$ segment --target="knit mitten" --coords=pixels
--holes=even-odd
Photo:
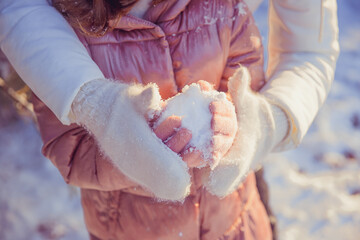
[[[157,198],[168,200],[182,200],[189,192],[190,184],[190,178],[186,164],[182,161],[181,157],[166,146],[153,132],[148,123],[147,119],[151,119],[155,113],[161,109],[161,99],[158,88],[155,84],[150,84],[145,86],[137,84],[127,84],[119,82],[115,82],[105,79],[100,79],[91,81],[85,84],[80,90],[72,104],[72,110],[70,118],[75,122],[82,125],[90,131],[94,136],[103,152],[111,159],[113,164],[129,178],[154,194]]]
[[[257,167],[269,152],[270,152],[283,140],[287,133],[289,124],[285,113],[277,106],[270,102],[271,101],[258,93],[254,92],[250,89],[250,74],[246,68],[240,67],[229,80],[228,85],[228,90],[235,106],[238,124],[238,129],[232,146],[225,156],[220,161],[216,168],[210,172],[206,186],[209,191],[215,195],[223,197],[229,194],[235,190],[246,176],[249,171]]]

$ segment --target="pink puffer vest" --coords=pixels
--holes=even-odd
[[[93,239],[124,239],[128,240],[149,239],[184,239],[188,240],[243,239],[271,240],[271,232],[265,211],[259,199],[252,172],[237,191],[222,199],[211,195],[202,187],[201,171],[192,168],[193,183],[191,195],[182,203],[170,203],[158,202],[152,198],[150,194],[126,178],[124,174],[113,168],[108,159],[102,155],[94,139],[82,127],[75,125],[63,126],[45,105],[35,96],[33,101],[44,143],[43,152],[56,166],[67,182],[82,188],[82,202],[87,227]],[[256,91],[264,85],[263,60],[261,38],[250,12],[242,1],[230,0],[167,0],[155,6],[151,6],[145,15],[144,20],[128,15],[121,18],[119,22],[113,23],[114,30],[101,38],[79,37],[93,59],[98,65],[106,77],[126,82],[157,83],[163,99],[174,95],[186,85],[202,79],[214,84],[215,88],[221,91],[227,91],[227,80],[240,64],[249,68],[252,77],[251,88]]]

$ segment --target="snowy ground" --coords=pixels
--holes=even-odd
[[[41,141],[36,129],[31,121],[25,121],[16,123],[0,130],[0,231],[0,239],[5,240],[21,240],[60,239],[69,240],[86,239],[87,234],[82,219],[82,213],[77,189],[67,186],[55,167],[46,159],[40,154]]]
[[[348,240],[360,240],[360,77],[360,18],[358,14],[360,7],[358,0],[341,0],[339,7],[340,39],[342,51],[339,59],[335,82],[327,102],[320,113],[299,149],[272,158],[266,165],[266,175],[271,187],[271,202],[279,221],[280,239],[285,240],[337,239]],[[79,240],[87,239],[87,234],[83,223],[78,190],[66,185],[57,171],[40,153],[41,142],[36,129],[30,121],[20,121],[0,129],[0,239],[9,240],[27,240],[48,239]],[[266,3],[260,7],[255,17],[262,30],[266,21]]]

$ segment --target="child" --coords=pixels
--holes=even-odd
[[[180,199],[188,194],[189,179],[181,175],[184,168],[176,157],[158,144],[152,137],[141,118],[146,118],[146,114],[160,108],[155,88],[127,84],[134,82],[145,84],[156,82],[162,98],[166,99],[173,96],[185,86],[203,79],[220,91],[227,91],[227,80],[241,64],[247,67],[252,77],[251,85],[253,90],[258,91],[264,83],[262,47],[259,34],[251,15],[244,3],[235,1],[183,1],[167,0],[151,4],[141,19],[132,15],[136,10],[124,15],[130,8],[119,6],[117,11],[104,14],[104,19],[94,19],[91,26],[87,26],[89,16],[85,14],[89,9],[85,1],[53,1],[55,5],[74,26],[80,39],[107,79],[120,79],[122,83],[99,80],[85,84],[75,99],[72,109],[72,121],[86,126],[92,133],[96,140],[85,130],[77,125],[63,126],[45,105],[35,97],[34,105],[44,143],[43,153],[57,166],[67,182],[82,187],[82,200],[87,228],[94,239],[197,239],[238,238],[244,234],[250,239],[271,239],[271,233],[267,217],[257,193],[253,173],[246,179],[235,192],[226,186],[220,191],[207,180],[203,169],[189,168],[192,176],[191,194],[181,203],[156,202],[152,196],[168,199]],[[156,149],[159,153],[156,159],[163,157],[171,158],[171,164],[151,166],[155,160],[140,161],[152,156],[147,152],[136,149],[139,140],[143,149]],[[167,186],[165,182],[151,184],[154,171],[157,176],[163,172],[177,176],[179,186]],[[219,103],[214,102],[213,120],[222,115]],[[121,145],[111,140],[122,134],[128,137]],[[229,195],[222,199],[212,195],[203,186],[203,181],[209,184],[208,190],[221,196]],[[114,102],[113,109],[118,112],[119,117],[104,110]],[[179,146],[170,148],[180,154],[189,138]],[[225,113],[222,121],[235,125],[232,118]],[[106,8],[95,7],[93,11],[100,12],[107,8],[109,3],[104,1]],[[105,118],[104,124],[94,124],[96,118]],[[167,188],[181,189],[169,195]],[[113,133],[124,126],[117,135],[104,136],[108,133]],[[107,31],[102,37],[92,37]],[[118,167],[119,171],[111,165],[111,161]],[[214,141],[214,149],[220,143]],[[141,174],[133,173],[141,168]],[[285,137],[286,130],[279,140]]]

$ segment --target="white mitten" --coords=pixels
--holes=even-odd
[[[236,110],[238,125],[238,130],[233,145],[215,169],[211,171],[206,186],[211,193],[220,197],[224,197],[235,190],[251,169],[255,169],[260,162],[270,152],[283,140],[287,133],[289,125],[285,113],[277,106],[273,104],[266,98],[260,94],[253,92],[250,88],[250,82],[251,78],[248,70],[244,67],[240,67],[229,80],[228,85],[228,90],[231,96]]]
[[[93,134],[102,150],[112,161],[114,165],[132,180],[139,184],[153,193],[156,197],[166,200],[182,200],[189,193],[190,185],[190,176],[186,165],[178,155],[167,147],[153,132],[146,119],[161,109],[161,98],[156,84],[151,84],[144,86],[137,84],[126,84],[119,82],[115,82],[105,79],[91,81],[85,84],[80,90],[72,104],[72,110],[70,118],[75,122],[83,125]]]

